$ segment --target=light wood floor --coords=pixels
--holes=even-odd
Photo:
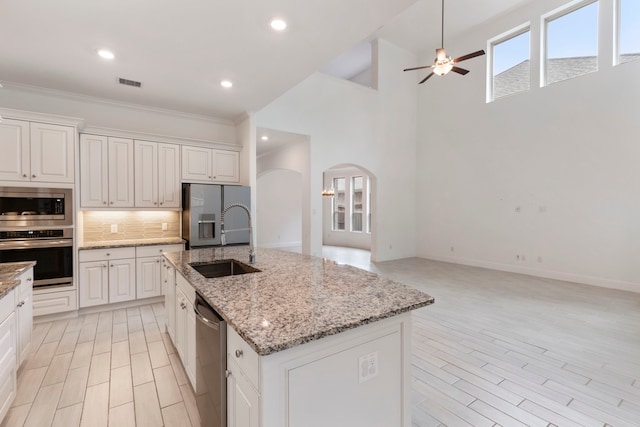
[[[624,292],[426,260],[412,259],[368,265],[359,252],[350,255],[342,250],[326,248],[322,255],[329,258],[357,261],[359,267],[373,270],[426,291],[436,298],[436,304],[414,312],[413,345],[413,426],[640,426],[640,294]],[[173,347],[162,330],[164,311],[161,304],[133,309],[113,311],[35,326],[34,350],[19,375],[18,396],[2,426],[150,426],[199,425],[192,392]]]

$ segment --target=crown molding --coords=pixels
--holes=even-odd
[[[11,89],[15,89],[40,94],[64,98],[77,101],[106,105],[138,111],[148,112],[195,120],[224,125],[235,126],[234,120],[179,111],[114,100],[59,90],[13,82],[2,80],[4,90]]]
[[[226,150],[236,151],[240,152],[243,147],[236,144],[223,142],[194,139],[155,134],[112,128],[92,126],[88,126],[81,129],[81,134],[86,134],[125,138],[139,140],[183,145],[200,146],[210,148],[218,148]]]
[[[42,113],[21,110],[5,108],[0,107],[0,116],[1,118],[22,120],[53,124],[73,126],[73,127],[80,128],[84,125],[84,119],[74,117],[64,116]]]

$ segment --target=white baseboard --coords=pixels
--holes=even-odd
[[[427,253],[418,256],[421,258],[447,262],[490,269],[523,274],[539,277],[583,284],[613,289],[640,293],[640,283],[636,283],[607,278],[583,275],[572,273],[538,269],[525,266],[518,266],[488,261],[458,258]]]

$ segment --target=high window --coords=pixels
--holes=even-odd
[[[640,59],[640,1],[636,0],[618,0],[618,47],[617,62],[618,64],[635,60]]]
[[[543,16],[543,26],[545,30],[544,62],[543,84],[547,85],[589,73],[597,71],[598,51],[598,1],[573,1],[567,6]]]
[[[495,38],[489,41],[490,61],[491,71],[488,75],[490,76],[487,101],[491,101],[505,96],[524,91],[530,90],[530,36],[529,25],[527,24]]]
[[[333,186],[335,193],[333,200],[333,214],[332,229],[335,231],[344,231],[345,229],[346,196],[346,178],[333,178]]]

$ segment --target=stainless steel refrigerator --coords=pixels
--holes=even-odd
[[[182,190],[183,216],[182,220],[183,238],[187,240],[187,248],[192,247],[221,245],[220,232],[221,215],[223,208],[235,203],[240,203],[250,208],[250,202],[251,198],[250,187],[207,184],[183,184]],[[239,208],[232,208],[225,214],[224,222],[227,245],[249,243],[248,216],[244,210]]]

